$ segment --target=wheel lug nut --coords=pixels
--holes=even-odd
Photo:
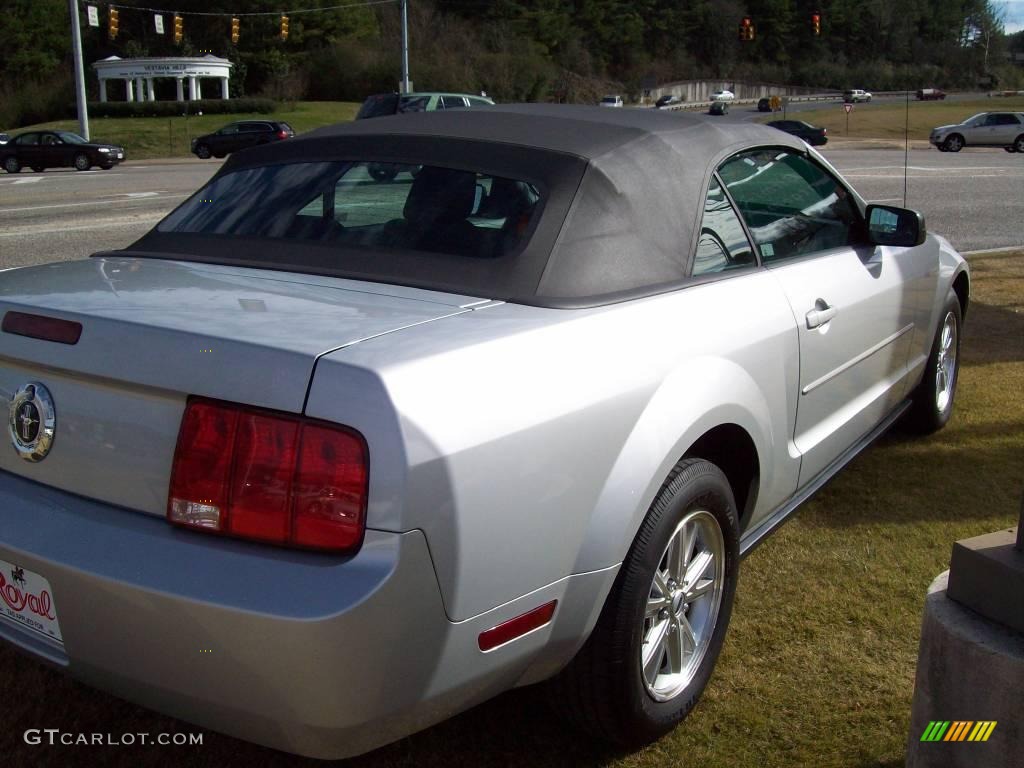
[[[669,617],[669,613],[667,609],[661,609],[659,612],[659,619],[662,620],[667,620]]]

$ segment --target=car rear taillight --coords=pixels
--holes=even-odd
[[[826,135],[827,134],[827,130],[826,128],[822,128],[822,135]]]
[[[294,416],[205,399],[190,398],[182,420],[171,476],[167,515],[169,522],[191,528],[282,545],[348,552],[358,550],[364,534],[368,484],[368,456],[363,436],[349,429]]]
[[[277,137],[280,139],[285,139],[289,137],[289,133],[284,130],[281,130],[277,131]]]

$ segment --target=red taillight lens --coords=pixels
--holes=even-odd
[[[368,460],[365,442],[360,435],[347,429],[290,416],[220,402],[192,399],[185,410],[173,465],[167,517],[173,523],[267,542],[319,549],[354,551],[360,546],[364,532],[368,481]]]
[[[826,128],[822,128],[822,134],[825,135],[827,134],[827,130]]]
[[[231,448],[234,444],[239,411],[220,407],[214,404],[198,401],[189,403],[182,421],[172,473],[169,496],[168,516],[171,521],[194,527],[223,531],[228,505],[228,481],[232,461]]]
[[[277,133],[277,137],[280,139],[285,139],[289,137],[289,134],[285,131],[280,129]]]
[[[308,424],[304,429],[299,464],[293,491],[294,498],[293,539],[296,544],[315,547],[348,548],[359,543],[363,532],[363,514],[367,481],[367,464],[363,444],[351,439],[339,440],[336,430]]]

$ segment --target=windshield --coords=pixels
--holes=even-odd
[[[79,135],[69,132],[62,131],[57,134],[64,143],[73,144],[84,144],[88,142]]]
[[[987,113],[979,113],[964,121],[963,125],[972,126],[976,126],[981,124],[987,115]]]
[[[241,169],[218,176],[160,223],[157,231],[307,241],[337,246],[339,264],[344,259],[341,249],[421,251],[476,258],[493,258],[520,250],[527,241],[542,196],[532,184],[477,172],[434,166],[351,161],[298,163]],[[281,264],[287,264],[287,256],[282,255]]]

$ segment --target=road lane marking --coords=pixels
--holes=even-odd
[[[34,177],[30,178],[26,178],[12,181],[12,185],[37,183],[43,180],[42,177]]]
[[[0,213],[16,213],[37,210],[60,208],[89,206],[104,205],[108,206],[117,202],[133,202],[129,199],[121,201],[113,200],[102,200],[74,203],[44,205],[40,206],[32,206],[16,208],[0,208]],[[150,200],[163,199],[180,198],[189,197],[192,193],[188,193],[161,195],[145,198]]]
[[[141,216],[128,221],[108,222],[71,227],[63,227],[39,230],[28,230],[9,232],[0,232],[0,238],[9,237],[23,237],[28,238],[43,235],[103,229],[111,230],[116,227],[124,228],[139,225],[148,227],[163,218],[165,214],[160,213],[156,215]]]

